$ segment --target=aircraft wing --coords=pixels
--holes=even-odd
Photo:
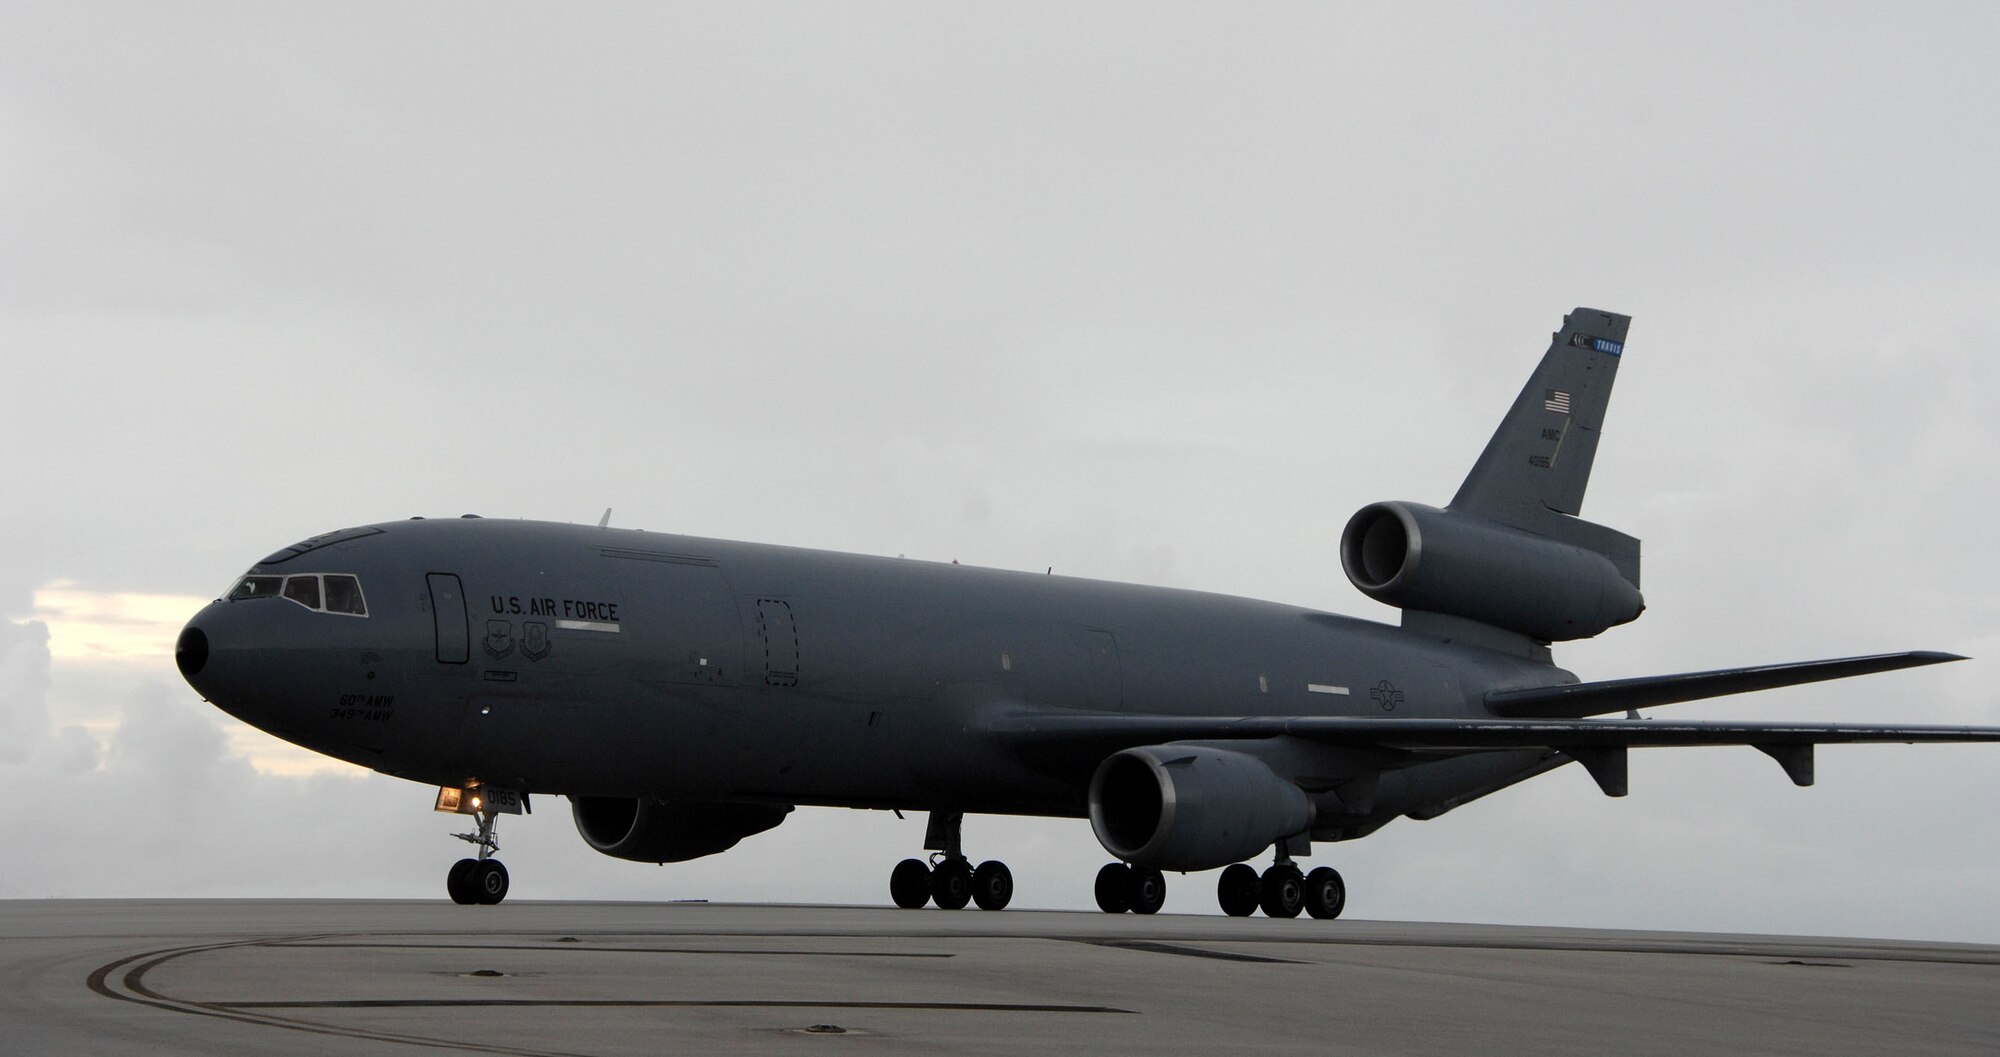
[[[1844,743],[2000,742],[2000,727],[1783,723],[1677,722],[1617,719],[1551,720],[1483,720],[1326,717],[1217,717],[1111,714],[1016,714],[992,722],[986,729],[1008,741],[1082,740],[1122,746],[1170,741],[1251,739],[1291,736],[1333,744],[1441,753],[1532,747],[1640,747]]]
[[[1778,761],[1797,785],[1812,785],[1812,746],[1823,743],[2000,742],[2000,727],[1784,723],[1680,722],[1620,719],[1436,719],[1373,717],[1190,717],[1155,715],[1014,713],[997,719],[986,727],[990,733],[1025,750],[1060,748],[1066,754],[1093,750],[1104,756],[1125,747],[1181,741],[1254,740],[1287,736],[1349,748],[1436,755],[1541,747],[1559,750],[1583,763],[1608,795],[1625,796],[1625,752],[1629,748],[1738,745],[1756,747]]]

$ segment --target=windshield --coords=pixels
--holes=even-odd
[[[225,597],[232,602],[265,598],[282,597],[311,610],[351,616],[367,617],[366,605],[358,578],[350,574],[325,574],[314,573],[284,576],[262,575],[245,575]]]
[[[325,590],[325,609],[330,612],[366,616],[366,610],[358,579],[352,575],[328,574],[323,577]]]
[[[281,576],[244,576],[226,596],[228,601],[236,601],[277,596],[281,592],[283,581]]]

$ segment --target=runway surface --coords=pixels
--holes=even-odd
[[[491,908],[414,901],[0,901],[0,1051],[19,1055],[464,1053],[514,1055],[713,1053],[1052,1054],[1060,1052],[1400,1054],[1993,1054],[2000,1051],[2000,947],[1849,940],[1541,929],[1492,926],[1016,911],[989,912],[681,903],[508,903]]]

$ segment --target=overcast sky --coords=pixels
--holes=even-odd
[[[617,525],[1202,588],[1393,620],[1344,583],[1333,545],[1350,512],[1380,498],[1446,502],[1567,309],[1586,304],[1635,316],[1585,514],[1646,540],[1646,616],[1557,655],[1586,679],[1926,647],[1973,655],[1952,666],[1678,707],[1676,717],[2000,724],[2000,414],[2000,16],[1992,5],[1246,5],[345,5],[12,3],[0,15],[0,735],[0,896],[441,896],[458,820],[428,812],[433,791],[309,756],[206,707],[172,670],[171,642],[185,618],[261,555],[305,535],[372,520],[471,513]],[[1827,747],[1810,790],[1749,748],[1635,753],[1630,798],[1610,801],[1572,767],[1427,823],[1408,821],[1316,855],[1346,872],[1355,916],[2000,940],[2000,747]],[[556,798],[501,828],[516,898],[697,898],[886,903],[889,867],[921,846],[921,817],[809,810],[725,855],[676,867],[630,865],[589,851]],[[1101,852],[1084,822],[971,818],[968,851],[1012,863],[1021,906],[1085,907]],[[1214,913],[1212,874],[1170,879],[1169,910]]]

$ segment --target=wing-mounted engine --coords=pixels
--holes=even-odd
[[[1165,870],[1189,871],[1216,868],[1250,858],[1279,840],[1306,832],[1315,814],[1305,792],[1253,755],[1205,746],[1161,745],[1128,749],[1110,756],[1098,769],[1090,786],[1089,809],[1093,830],[1105,849],[1124,861]]]
[[[1356,588],[1378,601],[1404,609],[1446,614],[1498,627],[1547,642],[1588,638],[1638,617],[1645,607],[1637,583],[1637,541],[1586,522],[1569,519],[1561,527],[1584,541],[1571,542],[1509,526],[1476,515],[1406,502],[1386,502],[1367,505],[1350,519],[1340,539],[1342,569]],[[1629,552],[1629,578],[1605,551]]]
[[[663,801],[647,798],[573,797],[572,814],[579,833],[594,850],[618,858],[647,863],[680,862],[728,850],[745,837],[774,828],[794,809],[789,805],[730,802]]]

